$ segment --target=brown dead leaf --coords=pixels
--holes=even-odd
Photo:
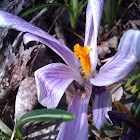
[[[12,51],[12,46],[11,48],[6,55],[7,56],[3,56],[3,60],[4,60],[0,68],[1,72],[0,81],[0,99],[4,99],[9,93],[12,90],[16,89],[19,85],[22,79],[27,75],[28,71],[27,67],[26,66],[31,57],[31,54],[33,51],[37,46],[31,47],[28,49],[24,50],[24,46],[22,45],[21,44],[19,52],[16,56]]]
[[[98,55],[100,58],[104,58],[105,55],[109,53],[111,53],[110,48],[118,49],[117,48],[118,44],[118,40],[116,36],[113,37],[107,41],[103,42],[102,43],[102,44],[97,47],[98,51]]]

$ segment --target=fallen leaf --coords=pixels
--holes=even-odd
[[[16,98],[15,109],[15,118],[17,122],[19,120],[21,116],[30,111],[34,109],[38,102],[37,99],[37,91],[35,82],[35,78],[33,77],[26,77],[21,83],[18,90]]]

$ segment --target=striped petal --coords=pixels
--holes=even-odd
[[[38,100],[43,106],[50,108],[55,108],[58,104],[66,89],[73,80],[75,80],[81,84],[83,83],[83,79],[78,71],[75,70],[70,67],[60,63],[56,63],[54,64],[50,64],[41,68],[36,71],[35,72],[35,76],[36,84],[37,88]]]
[[[38,41],[48,46],[49,47],[55,52],[70,66],[75,69],[79,71],[81,71],[81,65],[79,59],[77,58],[76,57],[72,51],[67,47],[65,47],[65,45],[58,41],[57,43],[53,42],[53,41],[46,38],[41,37],[33,34],[27,33],[23,36],[24,43],[26,44],[31,41]]]
[[[16,16],[9,13],[5,12],[1,10],[0,11],[0,26],[5,27],[13,28],[13,29],[24,32],[28,32],[38,36],[38,37],[42,37],[48,45],[51,48],[62,57],[65,62],[69,65],[74,68],[78,68],[76,67],[80,66],[80,62],[69,48],[59,41],[41,29],[20,18]],[[67,54],[62,53],[63,51]],[[32,40],[31,37],[30,40]]]
[[[74,114],[75,116],[75,120],[71,122],[63,123],[60,130],[58,135],[57,140],[88,140],[88,127],[87,112],[88,104],[90,97],[90,95],[88,95],[88,97],[86,99],[82,99],[81,96],[77,95],[75,95],[69,107],[68,112],[70,112]]]
[[[140,61],[140,46],[139,48],[140,40],[140,31],[130,30],[126,32],[121,39],[119,45],[118,50],[114,57],[102,67],[101,68],[97,77],[90,79],[90,81],[93,85],[98,86],[104,86],[112,84],[118,81],[127,75],[132,69],[137,62]]]
[[[109,117],[107,113],[109,111],[113,108],[112,107],[111,97],[108,91],[105,87],[95,87],[93,88],[97,88],[96,91],[93,101],[93,118],[95,125],[97,129],[100,129],[103,123],[105,123],[107,117],[109,120]]]
[[[98,56],[97,51],[97,42],[98,30],[99,28],[102,15],[103,5],[103,0],[88,0],[88,2],[86,14],[86,26],[85,37],[85,41],[84,46],[90,45],[89,46],[93,49],[90,52],[91,69],[93,72],[96,68]]]

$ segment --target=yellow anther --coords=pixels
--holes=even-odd
[[[79,44],[76,44],[74,47],[74,51],[75,57],[76,55],[79,59],[80,57],[80,61],[83,68],[83,71],[88,75],[89,75],[91,71],[91,67],[89,53],[91,50],[90,46],[81,47]]]
[[[66,68],[65,69],[66,71]]]
[[[63,80],[65,80],[64,78]]]

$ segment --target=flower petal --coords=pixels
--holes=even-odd
[[[102,17],[103,3],[105,1],[101,0],[88,0],[88,2],[86,14],[86,26],[85,37],[85,41],[84,46],[90,45],[88,46],[90,46],[92,50],[90,52],[91,69],[91,71],[94,71],[96,68],[98,56],[97,51],[97,42],[98,30],[100,25],[101,17]]]
[[[81,71],[80,67],[81,69],[81,64],[79,59],[77,58],[76,57],[72,51],[62,43],[58,41],[56,42],[58,43],[51,41],[53,40],[50,40],[46,38],[40,37],[36,35],[28,33],[26,33],[23,37],[24,42],[25,44],[31,41],[38,41],[42,43],[47,45],[49,47],[61,57],[68,65],[77,70],[80,72]]]
[[[38,95],[38,101],[44,106],[50,108],[55,108],[58,104],[62,96],[66,89],[73,80],[75,80],[81,84],[82,84],[83,80],[79,72],[73,69],[72,68],[60,63],[56,63],[54,64],[50,64],[39,69],[35,71],[35,77],[37,89]]]
[[[88,127],[87,112],[88,104],[90,97],[90,93],[86,99],[82,99],[81,96],[77,95],[75,95],[69,107],[68,112],[70,112],[74,114],[75,116],[75,120],[70,122],[63,123],[61,127],[60,131],[58,135],[57,140],[88,140]]]
[[[109,117],[107,113],[109,111],[113,108],[112,107],[111,97],[107,89],[104,87],[94,87],[94,89],[95,91],[95,88],[97,88],[96,91],[97,90],[94,97],[93,104],[93,118],[95,125],[97,129],[100,129],[102,125],[106,120],[107,117],[109,120]]]
[[[114,57],[108,62],[103,66],[101,68],[97,77],[90,79],[90,81],[93,85],[98,86],[104,86],[112,84],[118,81],[128,74],[132,69],[137,62],[140,61],[140,46],[139,48],[140,40],[140,31],[130,30],[126,32],[121,39],[119,45],[118,50]]]
[[[111,120],[113,124],[113,125],[117,125],[121,127],[122,127],[122,122],[126,123],[128,125],[132,128],[135,128],[134,124],[133,124],[135,120],[133,117],[125,112],[111,111],[108,112],[109,117]]]
[[[28,32],[38,36],[45,40],[46,44],[57,53],[60,55],[67,64],[76,69],[79,65],[80,67],[80,63],[79,59],[77,59],[73,52],[66,46],[62,43],[47,33],[41,29],[20,18],[16,16],[9,13],[5,12],[1,10],[0,11],[0,26],[5,27],[13,28],[13,29],[24,32]],[[30,41],[35,39],[31,39],[30,37]],[[26,44],[28,40],[29,41],[28,39],[26,42]],[[40,38],[36,39],[39,40],[39,39]],[[29,38],[29,35],[28,36]],[[63,53],[64,52],[66,53]]]
[[[137,140],[139,136],[138,135],[139,134],[140,135],[139,133],[137,135],[136,133],[134,130],[130,129],[128,129],[128,131],[122,139],[123,140]]]

